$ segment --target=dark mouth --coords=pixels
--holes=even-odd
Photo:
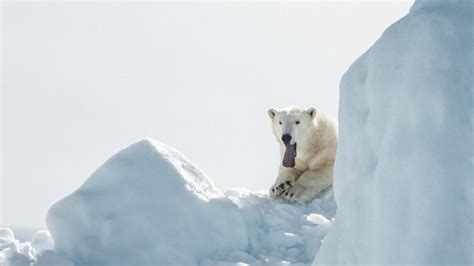
[[[288,143],[287,145],[285,142],[285,147],[286,149],[284,155],[282,164],[285,167],[291,168],[295,166],[295,159],[297,154],[296,149],[296,143],[291,145],[291,144]]]

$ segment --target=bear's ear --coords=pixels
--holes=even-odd
[[[267,111],[270,118],[273,120],[277,112],[275,109],[271,108],[270,107]]]
[[[313,118],[316,116],[317,112],[315,108],[310,108],[305,111]]]

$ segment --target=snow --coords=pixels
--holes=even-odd
[[[31,242],[21,242],[15,238],[13,231],[9,228],[0,228],[0,266],[68,266],[73,264],[66,259],[59,256],[52,251],[51,251],[54,247],[53,241],[48,231],[44,230],[36,232]]]
[[[37,231],[31,242],[19,243],[10,229],[0,230],[0,241],[6,248],[3,254],[10,266],[31,265],[37,266],[52,265],[64,266],[71,265],[205,265],[209,266],[224,265],[310,265],[330,227],[330,219],[335,216],[336,208],[332,188],[323,192],[311,202],[305,205],[294,204],[270,198],[265,190],[253,192],[242,188],[233,189],[224,193],[220,192],[202,171],[175,149],[152,139],[144,139],[122,150],[108,160],[88,178],[84,184],[71,194],[59,200],[50,209],[46,219],[49,230]]]
[[[275,200],[268,197],[266,191],[258,192],[251,192],[245,189],[237,189],[226,192],[226,196],[234,202],[239,208],[246,224],[249,235],[249,245],[247,252],[261,263],[279,263],[286,261],[293,263],[301,263],[310,264],[312,261],[321,243],[322,238],[326,235],[328,228],[324,228],[308,221],[308,216],[317,214],[332,218],[335,214],[336,209],[332,189],[324,192],[311,202],[306,205],[302,205],[290,204],[281,200]]]
[[[70,261],[60,256],[54,252],[49,250],[45,251],[39,255],[36,262],[31,266],[74,266],[74,264]]]
[[[237,208],[231,201],[222,197],[222,193],[218,191],[204,173],[175,149],[147,138],[119,152],[100,167],[78,190],[54,204],[49,210],[46,222],[55,242],[55,250],[69,258],[77,265],[167,265],[171,264],[194,265],[200,259],[220,251],[224,252],[239,249],[244,249],[247,243],[247,235],[245,226]]]
[[[0,228],[0,250],[6,248],[8,248],[14,245],[15,243],[15,239],[14,232],[9,228]]]
[[[50,234],[49,231],[45,230],[41,230],[41,231],[36,232],[31,241],[32,254],[34,258],[35,257],[45,251],[54,249],[54,243]]]
[[[42,253],[39,251],[37,252],[28,241],[24,243],[20,243],[18,246],[18,253],[22,255],[28,259],[29,260],[34,260],[37,254]]]
[[[327,218],[319,214],[311,214],[307,217],[308,221],[309,221],[315,224],[322,225],[327,225],[331,223]]]
[[[308,221],[307,216],[316,213],[332,218],[336,212],[332,190],[326,191],[308,205],[295,205],[269,198],[266,192],[253,192],[243,189],[235,189],[222,194],[202,171],[175,149],[152,139],[144,139],[120,151],[95,171],[79,189],[54,204],[47,215],[47,224],[55,244],[55,252],[72,261],[76,266],[85,265],[167,265],[171,264],[186,265],[228,265],[278,263],[285,261],[310,264],[328,229]]]
[[[362,56],[352,65],[341,81],[339,124],[339,141],[335,173],[335,193],[338,211],[329,233],[313,265],[338,264],[365,265],[401,264],[434,265],[473,264],[472,249],[473,245],[472,140],[473,39],[473,1],[417,1],[408,15],[387,29],[381,38]]]
[[[90,176],[82,186],[53,205],[47,215],[48,231],[38,231],[30,242],[19,243],[11,229],[0,227],[0,266],[171,265],[201,265],[206,266],[229,265],[373,265],[396,264],[435,265],[473,264],[472,251],[473,244],[472,141],[472,88],[474,81],[472,65],[473,5],[470,1],[421,0],[416,2],[407,16],[388,28],[380,39],[352,65],[341,81],[338,154],[336,160],[334,192],[331,187],[305,206],[269,198],[266,191],[254,192],[241,188],[221,193],[203,172],[174,148],[150,139],[140,141],[118,152]]]

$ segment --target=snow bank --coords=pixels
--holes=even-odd
[[[22,244],[16,239],[12,230],[8,228],[0,228],[0,266],[29,266],[32,258],[31,253],[29,247],[32,248],[27,244]]]
[[[416,1],[408,15],[387,29],[374,46],[355,62],[344,76],[341,83],[339,122],[339,142],[335,173],[335,193],[338,210],[334,224],[315,260],[315,265],[330,264],[439,264],[443,265],[472,264],[473,232],[472,134],[473,50],[473,1]]]
[[[241,259],[230,256],[226,258],[216,258],[217,262],[241,262],[253,265],[262,265],[299,264],[311,264],[318,249],[321,244],[321,240],[326,236],[329,226],[320,226],[311,221],[309,217],[316,215],[330,218],[334,217],[336,209],[332,188],[322,193],[315,199],[311,202],[305,205],[291,204],[282,200],[276,200],[268,197],[267,191],[257,192],[253,192],[243,189],[235,189],[230,191],[226,192],[226,196],[230,199],[238,206],[246,225],[249,236],[249,244],[244,254],[246,259]]]
[[[211,254],[246,248],[248,242],[246,229],[237,207],[222,195],[199,169],[174,149],[158,142],[147,139],[134,144],[118,153],[102,165],[77,191],[54,204],[49,211],[47,217],[47,224],[55,242],[55,250],[69,258],[77,265],[195,265],[201,259]]]
[[[266,192],[253,192],[243,189],[235,189],[222,194],[201,171],[174,149],[156,141],[147,139],[134,144],[118,153],[102,165],[78,190],[54,204],[47,215],[47,223],[50,231],[38,231],[30,242],[20,243],[10,229],[0,229],[0,266],[34,266],[153,265],[203,265],[207,266],[226,265],[310,265],[331,224],[330,220],[335,214],[336,209],[332,188],[325,191],[307,205],[297,205],[270,198]]]
[[[36,233],[31,240],[32,254],[35,257],[42,253],[43,251],[52,250],[54,249],[54,243],[52,239],[51,234],[46,230],[42,230],[37,232]]]
[[[14,246],[16,241],[15,239],[14,232],[9,228],[0,228],[0,250]]]
[[[329,229],[331,222],[326,217],[333,218],[336,208],[332,189],[323,192],[317,198],[307,205],[294,205],[281,200],[275,200],[268,197],[267,192],[252,192],[245,189],[235,189],[225,193],[226,198],[236,205],[245,224],[249,241],[245,248],[228,251],[221,250],[207,255],[196,263],[203,266],[234,265],[310,265],[324,237]],[[72,262],[65,258],[65,254],[60,255],[52,251],[54,244],[48,231],[38,231],[30,242],[20,243],[16,240],[11,229],[0,230],[0,243],[14,243],[16,253],[12,254],[0,251],[0,258],[4,254],[8,256],[3,261],[0,259],[0,266],[18,266],[22,265],[43,266],[75,266]],[[179,258],[173,258],[172,265],[182,265]],[[127,254],[133,249],[143,247],[130,245],[127,249]],[[134,237],[132,228],[128,233]],[[194,228],[194,230],[203,230],[203,228]],[[214,217],[218,220],[222,217]],[[97,254],[102,251],[96,250]],[[127,245],[130,241],[123,244]]]
[[[331,188],[307,205],[296,205],[269,198],[266,192],[253,192],[243,189],[235,189],[222,194],[200,170],[174,149],[156,141],[147,139],[136,143],[121,151],[106,162],[76,191],[52,205],[47,217],[47,224],[55,243],[55,252],[72,261],[76,266],[87,265],[245,265],[286,265],[290,263],[304,265],[311,263],[331,223],[328,219],[334,217],[336,206]],[[43,247],[49,243],[38,240],[31,243],[41,242]]]
[[[38,231],[34,236],[32,242],[26,242],[22,243],[16,239],[12,230],[8,228],[0,228],[0,266],[42,266],[40,265],[49,266],[63,266],[74,265],[66,259],[58,257],[58,255],[51,251],[54,247],[54,244],[49,233],[46,231]],[[44,256],[47,252],[48,257],[54,257],[57,259],[46,261]]]

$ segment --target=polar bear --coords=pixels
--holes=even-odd
[[[277,110],[272,108],[268,109],[268,114],[272,121],[273,132],[280,146],[281,161],[279,169],[279,173],[275,183],[270,189],[270,195],[273,197],[281,197],[292,202],[305,203],[312,199],[320,192],[333,184],[333,171],[335,160],[337,145],[337,126],[335,121],[323,113],[318,111],[314,108],[310,108],[306,110],[298,107],[291,106],[280,110]]]

